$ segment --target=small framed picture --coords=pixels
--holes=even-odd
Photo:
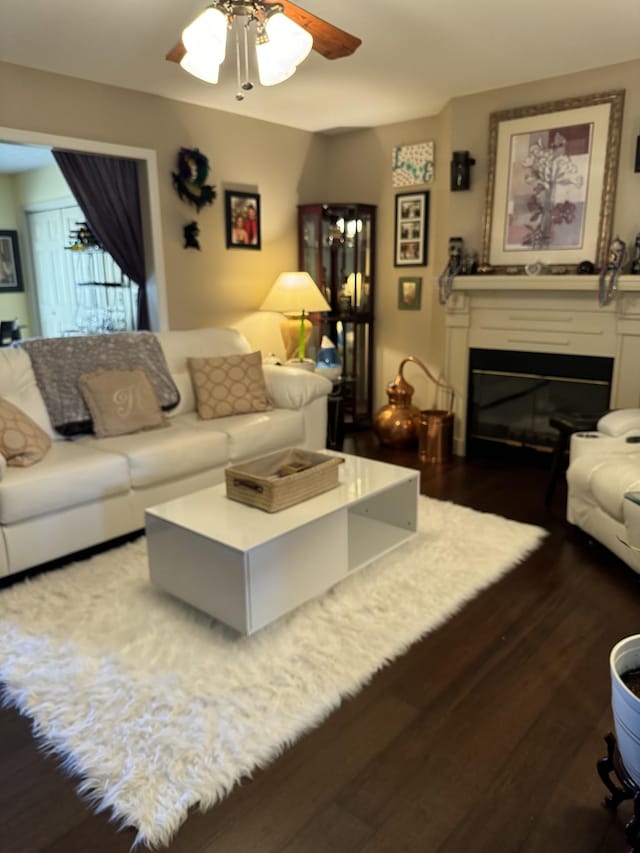
[[[227,248],[235,248],[260,250],[261,244],[260,196],[255,193],[248,193],[231,190],[225,190],[225,201],[226,243]]]
[[[21,268],[17,234],[16,230],[0,230],[0,292],[20,292],[24,291],[24,287]]]
[[[395,266],[426,266],[428,258],[428,229],[429,195],[428,191],[418,193],[406,193],[396,195],[395,227]]]
[[[398,283],[398,308],[401,310],[419,310],[421,307],[421,301],[422,277],[400,277]]]

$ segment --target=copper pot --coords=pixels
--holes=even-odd
[[[436,379],[422,362],[413,356],[406,356],[400,363],[398,373],[393,382],[388,385],[386,390],[389,400],[388,404],[380,409],[374,419],[373,430],[382,445],[400,449],[417,447],[421,428],[421,411],[411,403],[415,388],[405,380],[403,374],[403,369],[406,363],[414,363],[424,371],[429,378],[439,387],[447,390],[451,397],[451,408],[453,404],[453,389],[445,383]]]
[[[375,434],[382,445],[400,448],[409,448],[415,446],[418,440],[418,427],[420,415],[419,409],[412,405],[412,397],[415,389],[402,376],[402,364],[399,372],[393,382],[388,385],[386,390],[389,400],[388,404],[379,410],[375,417],[373,427]]]

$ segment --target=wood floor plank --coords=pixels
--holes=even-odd
[[[536,552],[387,668],[325,721],[204,815],[194,811],[168,849],[175,853],[490,853],[627,853],[623,824],[631,816],[628,803],[615,814],[602,809],[603,788],[594,766],[605,750],[603,736],[612,728],[608,656],[617,639],[640,630],[640,577],[564,521],[565,488],[559,487],[549,508],[543,503],[549,473],[544,468],[477,459],[420,467],[415,453],[382,450],[368,433],[352,437],[346,450],[419,468],[423,493],[545,527],[549,536]],[[134,830],[117,831],[105,815],[94,815],[74,794],[74,781],[63,774],[53,758],[39,754],[26,721],[10,708],[0,708],[0,852],[7,853],[123,853],[131,848]]]

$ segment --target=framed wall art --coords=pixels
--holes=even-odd
[[[21,292],[24,290],[17,235],[17,231],[13,230],[0,230],[0,292]]]
[[[510,272],[523,272],[526,264],[574,265],[588,259],[599,267],[604,263],[611,236],[613,209],[619,154],[624,92],[620,90],[494,113],[490,116],[489,171],[483,233],[482,264]]]
[[[426,266],[428,258],[429,193],[424,191],[419,193],[404,193],[396,195],[395,228],[395,266]]]
[[[231,190],[225,190],[225,199],[226,248],[261,249],[260,195],[254,193],[249,193]]]
[[[398,309],[403,310],[419,310],[421,306],[422,277],[400,277],[398,281]]]

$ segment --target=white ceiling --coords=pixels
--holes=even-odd
[[[287,82],[271,88],[256,87],[241,104],[235,100],[236,86],[231,68],[224,69],[217,87],[195,80],[177,65],[164,60],[164,55],[178,39],[182,29],[207,5],[206,0],[86,0],[2,0],[2,19],[0,27],[0,60],[124,87],[312,131],[325,131],[378,125],[436,114],[451,97],[640,58],[640,2],[634,0],[535,0],[456,0],[455,4],[439,0],[302,0],[303,7],[364,40],[354,56],[329,62],[314,52]]]

